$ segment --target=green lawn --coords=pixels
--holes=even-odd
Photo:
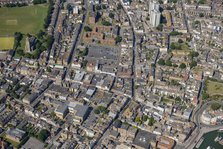
[[[213,81],[209,80],[207,82],[207,93],[211,96],[213,96],[218,95],[223,96],[223,83]]]
[[[23,7],[19,7],[7,8],[6,7],[0,8],[0,35],[14,35],[15,32],[20,32],[25,34],[28,33],[33,34],[37,33],[40,29],[43,29],[44,19],[45,19],[47,14],[48,6],[47,4],[43,4],[39,5],[36,5]]]
[[[14,43],[14,37],[0,37],[0,50],[6,50],[13,49]]]

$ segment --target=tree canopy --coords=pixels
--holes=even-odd
[[[186,64],[185,63],[181,63],[179,67],[179,68],[184,69],[186,68]]]
[[[221,105],[218,103],[214,103],[211,105],[211,109],[215,111],[221,108]]]
[[[165,65],[165,60],[161,58],[160,60],[159,58],[158,64],[161,65]]]
[[[46,138],[47,139],[50,134],[48,130],[44,129],[43,129],[39,132],[38,136],[38,139],[43,142],[45,142]]]

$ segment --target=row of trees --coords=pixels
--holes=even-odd
[[[23,34],[19,32],[15,32],[14,37],[15,35],[14,48],[15,49],[17,49],[20,45],[21,47],[21,43],[20,43],[23,38]]]
[[[167,66],[180,67],[178,68],[185,69],[187,67],[185,63],[181,63],[179,66],[176,64],[171,64],[173,63],[169,60],[166,60],[165,62],[165,60],[161,58],[160,60],[159,58],[158,64],[162,66],[166,65]],[[197,62],[193,60],[192,59],[191,63],[189,63],[190,68],[196,67],[197,66]]]
[[[26,3],[8,3],[3,6],[8,7],[19,7],[28,6],[28,4]]]
[[[42,4],[47,2],[47,0],[33,0],[33,4],[35,5],[38,4]]]
[[[107,26],[111,26],[112,25],[109,21],[103,20],[102,19],[102,23],[101,21],[102,25]]]
[[[149,126],[153,126],[156,121],[155,120],[153,117],[148,117],[147,115],[143,115],[143,117],[139,118],[141,117],[136,117],[135,120],[135,122],[139,123],[137,124],[142,124],[142,122],[146,122],[148,119],[148,124]]]
[[[177,31],[172,31],[171,33],[170,31],[170,36],[173,36],[182,35],[182,33]]]
[[[92,28],[88,26],[85,26],[84,29],[84,31],[89,32],[93,31],[92,30]]]
[[[8,3],[3,6],[7,7],[19,7],[28,6],[28,3],[21,3],[18,2],[14,3]],[[33,3],[34,5],[39,4],[47,3],[47,0],[33,0]]]
[[[95,8],[97,10],[106,9],[107,7],[107,6],[103,4],[104,5],[96,5]]]
[[[108,114],[109,112],[109,111],[106,107],[100,106],[98,106],[94,111],[95,114]]]
[[[48,28],[49,25],[51,21],[51,17],[54,9],[54,5],[53,7],[54,3],[53,0],[49,0],[49,5],[48,9],[47,16],[44,20],[44,27],[45,29]]]
[[[47,35],[46,33],[41,30],[37,35],[37,40],[34,47],[35,51],[31,53],[26,53],[21,47],[21,41],[24,37],[25,38],[23,34],[18,32],[15,33],[15,40],[14,49],[16,50],[16,54],[18,57],[22,57],[23,56],[27,58],[37,59],[42,52],[48,49],[50,49],[52,44],[54,40],[52,36]]]
[[[172,66],[172,62],[170,60],[166,60],[165,62],[165,60],[161,58],[160,60],[159,58],[158,64],[161,65]]]
[[[179,39],[178,42],[172,42],[170,45],[170,49],[173,50],[189,50],[189,47],[187,43],[184,43],[182,39]]]
[[[21,33],[17,32],[15,34],[15,44],[14,48],[16,51],[16,55],[20,57],[23,56],[27,58],[37,59],[43,51],[44,51],[51,48],[51,44],[52,45],[54,40],[53,36],[47,35],[47,33],[41,30],[36,34],[36,36],[37,40],[34,47],[35,51],[31,53],[26,53],[21,47],[21,42],[24,37],[25,36]],[[53,4],[53,0],[49,0],[49,5],[48,9],[47,16],[44,21],[44,26],[45,30],[47,29],[51,21],[51,17],[54,7],[53,9],[54,2]],[[44,0],[34,0],[33,3],[36,4],[46,3],[48,1]],[[27,34],[28,37],[32,35]]]

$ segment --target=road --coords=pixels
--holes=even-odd
[[[185,8],[184,7],[184,3],[186,3],[182,0],[180,1],[183,12],[183,15],[186,27],[188,32],[190,33],[190,29],[188,23],[187,19],[188,21],[188,19],[186,15]]]
[[[83,23],[81,23],[79,29],[78,28],[78,32],[77,34],[74,42],[73,43],[71,50],[70,56],[68,62],[69,66],[68,64],[68,68],[70,68],[72,63],[72,61],[75,55],[75,51],[77,46],[79,45],[81,38],[82,33],[84,29],[84,27],[87,21],[87,17],[88,11],[89,10],[88,7],[88,0],[84,0],[84,6],[86,9],[86,10],[83,16]]]
[[[201,119],[201,116],[204,110],[208,108],[208,106],[211,106],[209,105],[213,103],[216,101],[211,101],[209,102],[208,102],[200,106],[199,105],[199,110],[197,110],[197,111],[194,115],[193,121],[194,121],[197,126],[196,128],[191,135],[189,139],[184,142],[183,145],[186,147],[184,148],[190,149],[194,148],[194,147],[200,139],[205,133],[220,129],[221,128],[223,128],[223,125],[222,124],[218,125],[207,125],[202,123],[200,117]]]
[[[132,34],[133,38],[133,49],[132,47],[133,52],[132,63],[133,68],[132,66],[133,71],[132,78],[132,99],[129,99],[123,106],[121,109],[121,110],[118,114],[115,119],[113,119],[111,123],[109,125],[105,130],[102,136],[98,138],[98,139],[95,144],[93,148],[97,147],[95,146],[100,146],[103,139],[105,139],[109,134],[109,129],[115,121],[115,120],[119,118],[119,116],[123,114],[125,108],[128,107],[131,102],[131,100],[134,99],[135,91],[134,85],[136,80],[134,79],[136,78],[135,71],[135,59],[136,43],[136,38],[135,33],[132,22],[131,23],[131,18],[129,16],[127,11],[124,7],[123,3],[120,1],[121,5],[122,4],[124,12],[125,12],[128,17],[130,25],[131,25]]]
[[[86,9],[86,11],[83,18],[83,22],[80,26],[78,32],[77,30],[77,34],[72,46],[70,55],[68,63],[69,64],[68,66],[68,70],[71,66],[71,63],[75,54],[75,50],[77,45],[79,44],[81,35],[83,31],[83,28],[86,22],[86,16],[88,13],[88,0],[84,0],[84,5],[86,6],[84,6]],[[47,148],[51,148],[52,144],[53,146],[53,142],[54,142],[60,137],[61,133],[61,130],[57,135],[53,137],[52,141],[48,144]],[[63,127],[65,123],[61,126],[60,127],[60,128],[64,128]]]
[[[133,23],[130,16],[129,17],[128,11],[124,6],[121,0],[120,1],[120,2],[122,5],[122,7],[127,16],[129,20],[129,23],[132,31],[133,41],[132,55],[133,53],[132,58],[132,66],[133,72],[132,79],[133,77],[132,84],[132,96],[135,97],[135,89],[134,85],[135,87],[136,77],[136,40],[137,42],[136,34],[134,28]]]
[[[92,148],[96,148],[96,147],[101,145],[102,141],[107,137],[108,137],[110,129],[109,129],[113,124],[119,117],[119,116],[123,114],[124,110],[124,108],[125,110],[127,106],[128,107],[131,102],[130,103],[131,99],[129,99],[122,107],[120,111],[117,115],[116,118],[115,117],[104,131],[102,135],[102,136],[99,137]]]

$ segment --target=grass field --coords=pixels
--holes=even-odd
[[[0,50],[6,50],[13,49],[14,43],[14,37],[0,37]]]
[[[207,85],[207,93],[211,96],[213,96],[218,95],[223,96],[223,83],[212,81],[208,80]]]
[[[31,6],[21,7],[5,8],[7,7],[0,8],[0,35],[12,35],[16,32],[20,32],[25,34],[28,33],[33,34],[37,33],[40,29],[43,29],[44,19],[45,19],[47,14],[48,6],[47,4],[43,4],[41,5],[37,5]]]

